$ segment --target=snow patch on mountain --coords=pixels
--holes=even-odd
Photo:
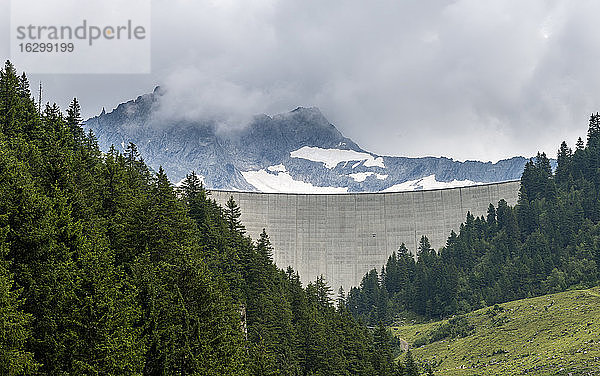
[[[371,172],[361,172],[357,173],[353,173],[348,175],[355,180],[357,182],[361,182],[365,181],[367,177],[372,175],[375,173]]]
[[[390,175],[384,174],[376,174],[376,178],[380,180],[384,180]]]
[[[448,182],[441,182],[436,180],[435,174],[423,178],[414,180],[407,181],[399,184],[396,184],[383,190],[383,192],[393,192],[410,191],[421,190],[442,189],[449,188],[462,187],[474,185],[485,184],[480,182],[474,182],[470,180],[455,180]]]
[[[366,167],[378,167],[385,168],[384,162],[382,157],[375,157],[377,158],[366,159],[363,165]]]
[[[268,170],[274,172],[287,172],[286,167],[282,164],[277,164],[279,165],[275,165],[267,167]]]
[[[335,168],[340,162],[357,161],[364,161],[364,167],[378,167],[385,168],[384,162],[382,157],[374,157],[373,155],[366,153],[352,150],[330,149],[325,149],[317,147],[304,146],[297,150],[290,152],[290,157],[305,159],[316,162],[320,162],[324,164],[326,168],[331,169]],[[357,166],[356,163],[353,167]]]
[[[256,171],[246,171],[241,173],[246,181],[255,187],[258,191],[272,193],[278,193],[282,192],[289,193],[307,193],[316,194],[339,193],[348,193],[348,187],[325,187],[315,186],[310,183],[293,179],[288,172],[277,172],[277,174],[270,173],[263,169]]]

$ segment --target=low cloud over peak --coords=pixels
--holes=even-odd
[[[532,155],[541,149],[552,155],[563,138],[572,145],[578,136],[585,134],[589,113],[600,110],[600,76],[596,72],[600,54],[596,15],[600,12],[599,2],[498,1],[484,2],[470,0],[418,2],[392,1],[367,2],[356,0],[343,2],[310,0],[299,2],[267,1],[174,1],[158,0],[153,2],[152,47],[153,74],[148,76],[107,76],[61,77],[60,82],[49,76],[34,76],[31,82],[44,81],[47,95],[64,97],[63,107],[76,94],[89,114],[134,97],[158,82],[166,91],[160,116],[188,119],[209,117],[226,129],[244,124],[255,115],[280,113],[299,106],[318,106],[343,133],[375,153],[409,156],[442,155],[458,159],[496,160],[515,155]]]

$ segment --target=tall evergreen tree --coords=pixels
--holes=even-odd
[[[81,127],[82,122],[81,113],[81,109],[79,103],[75,97],[67,110],[67,115],[65,119],[66,125],[73,136],[77,141],[81,141],[84,137],[84,133]]]
[[[600,145],[600,113],[591,114],[589,121],[589,125],[587,139],[587,146],[595,148]]]
[[[17,116],[19,109],[19,88],[23,86],[19,81],[16,70],[12,63],[9,61],[5,62],[4,69],[0,69],[0,131],[7,135],[16,135],[19,131],[19,124],[17,122]]]
[[[558,183],[565,183],[568,181],[572,167],[572,157],[573,159],[572,151],[567,145],[564,140],[561,144],[557,154],[557,167],[555,176]]]
[[[404,366],[404,375],[407,376],[419,376],[419,371],[418,367],[410,350],[409,349],[405,355]]]
[[[233,196],[231,196],[226,204],[225,210],[225,214],[226,218],[229,228],[232,233],[237,232],[244,233],[244,227],[241,223],[240,219],[241,215],[241,210],[233,198]]]
[[[380,322],[375,329],[374,336],[374,346],[373,363],[378,376],[392,376],[395,372],[393,365],[392,352],[390,335],[384,325]]]

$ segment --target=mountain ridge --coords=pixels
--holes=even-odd
[[[174,182],[180,181],[192,170],[201,175],[207,188],[254,191],[311,192],[375,192],[394,189],[407,190],[450,187],[519,179],[528,158],[514,157],[493,163],[470,160],[462,162],[444,157],[414,157],[382,156],[365,150],[330,123],[317,107],[298,107],[290,112],[272,115],[258,114],[245,127],[222,131],[214,120],[160,119],[156,116],[165,90],[157,86],[154,91],[118,105],[113,111],[102,113],[85,121],[83,126],[96,134],[101,149],[107,151],[111,145],[124,150],[130,141],[136,144],[143,158],[153,168],[163,167]]]

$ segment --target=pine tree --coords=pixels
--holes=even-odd
[[[429,259],[428,258],[432,253],[435,254],[434,250],[432,249],[428,239],[427,236],[423,235],[420,240],[419,243],[418,247],[417,256],[420,260],[421,258],[425,259]]]
[[[225,216],[231,233],[235,233],[238,232],[244,234],[244,227],[241,223],[240,219],[241,215],[241,210],[233,198],[232,195],[228,200],[226,204],[225,211]]]
[[[600,145],[600,113],[591,114],[589,121],[589,125],[587,139],[587,146],[594,148]]]
[[[25,73],[26,72],[23,72],[19,79],[19,94],[22,99],[30,99],[31,97],[30,85],[27,77]]]
[[[381,321],[375,329],[373,337],[374,339],[374,345],[373,364],[378,375],[383,376],[393,375],[394,371],[393,367],[391,341],[390,335]]]
[[[565,183],[568,179],[571,174],[572,164],[572,157],[573,159],[572,151],[567,145],[565,141],[563,141],[558,151],[557,156],[557,167],[555,176],[558,183]]]
[[[537,225],[535,212],[530,203],[530,201],[525,191],[519,192],[519,197],[517,211],[517,216],[519,229],[521,230],[521,234],[525,237],[533,232]]]
[[[338,294],[336,302],[338,311],[342,312],[343,311],[346,309],[346,295],[342,285],[341,287],[340,285],[338,292]]]
[[[19,105],[17,108],[17,120],[20,124],[20,128],[26,133],[26,138],[32,139],[34,138],[40,140],[39,129],[39,113],[37,110],[29,88],[29,82],[25,73],[23,73],[19,79],[19,87],[18,91],[19,95]]]
[[[496,219],[496,210],[493,204],[490,203],[488,207],[486,220],[488,225],[488,226],[493,227],[495,226],[497,222]]]
[[[19,131],[19,126],[17,122],[18,118],[17,117],[19,109],[19,91],[20,85],[19,78],[13,65],[9,60],[5,62],[4,69],[0,69],[0,131],[7,135],[16,135]]]
[[[127,166],[130,170],[134,170],[136,168],[136,164],[140,158],[140,154],[137,147],[134,143],[130,142],[129,142],[124,152],[125,160],[127,164]]]
[[[204,199],[207,193],[204,189],[202,181],[198,175],[193,171],[191,173],[186,175],[186,177],[181,184],[181,189],[188,202],[189,203],[199,198]]]
[[[273,248],[269,238],[264,227],[261,233],[257,242],[256,249],[258,257],[258,260],[262,269],[265,270],[272,265],[273,255]]]
[[[408,350],[405,356],[404,367],[404,375],[407,376],[418,376],[420,372],[416,363],[410,350]]]
[[[326,308],[330,308],[334,305],[331,298],[333,294],[331,287],[327,283],[324,277],[321,274],[315,281],[315,288],[317,301],[320,307]]]
[[[540,153],[538,152],[536,157],[535,164],[542,178],[549,179],[552,175],[552,170],[549,159],[545,153]]]
[[[392,295],[400,291],[401,287],[401,283],[398,268],[398,259],[395,251],[391,253],[393,254],[389,256],[386,264],[382,270],[382,284],[388,292]],[[401,247],[403,246],[405,247],[404,243]]]
[[[84,134],[83,130],[81,126],[82,121],[81,114],[81,109],[79,103],[75,97],[67,110],[67,115],[65,119],[66,125],[71,134],[75,139],[75,140],[80,141],[84,139]]]

